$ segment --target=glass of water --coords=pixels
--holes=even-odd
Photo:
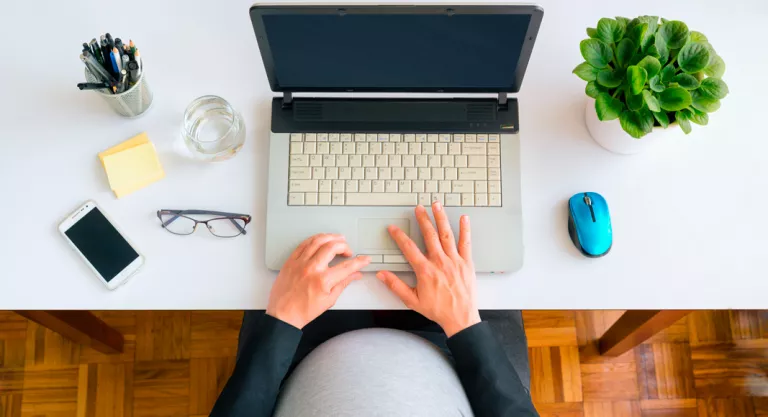
[[[245,128],[242,116],[223,98],[211,95],[196,98],[186,109],[181,133],[185,143],[195,159],[207,161],[221,161],[231,158],[242,148],[245,138]]]

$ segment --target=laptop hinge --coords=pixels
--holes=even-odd
[[[285,92],[283,98],[282,104],[282,108],[290,108],[292,105],[293,100],[292,93],[290,92]]]
[[[501,109],[506,109],[508,105],[508,101],[507,94],[506,92],[502,92],[498,94],[498,108]]]

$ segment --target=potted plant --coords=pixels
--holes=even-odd
[[[728,87],[721,78],[725,70],[725,63],[702,33],[689,30],[686,24],[680,21],[669,21],[653,16],[641,16],[631,20],[623,17],[600,19],[596,28],[587,28],[588,38],[580,42],[580,51],[585,61],[578,65],[572,72],[587,82],[585,91],[589,99],[585,115],[587,127],[596,142],[610,151],[627,154],[636,153],[677,125],[687,134],[691,132],[691,124],[707,125],[709,118],[708,114],[717,110],[722,99],[728,94]]]

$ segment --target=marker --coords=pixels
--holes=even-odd
[[[141,71],[137,62],[131,60],[128,64],[128,68],[130,75],[130,76],[132,83],[137,83],[140,77]]]
[[[88,52],[92,52],[88,43],[84,43],[82,44],[83,48],[82,51],[83,53]]]
[[[119,74],[122,69],[122,62],[118,49],[115,47],[112,48],[111,58],[113,62],[113,65],[115,69],[115,74]]]
[[[114,48],[114,41],[110,33],[106,33],[105,36],[107,43],[110,48]]]
[[[88,90],[103,89],[108,88],[111,86],[109,84],[105,83],[78,83],[77,86],[80,90]]]
[[[127,54],[123,54],[121,57],[121,69],[128,69],[128,64],[130,61],[129,57]]]

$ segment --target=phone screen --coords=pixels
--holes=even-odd
[[[94,208],[64,233],[106,281],[110,281],[135,260],[140,256],[114,227],[98,208]]]

